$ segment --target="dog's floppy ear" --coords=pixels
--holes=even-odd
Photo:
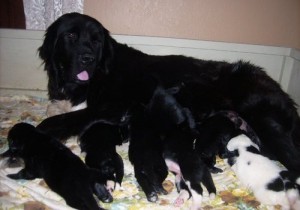
[[[104,33],[104,37],[103,50],[101,54],[102,54],[100,60],[101,70],[104,74],[108,74],[110,70],[114,54],[113,42],[115,42],[111,36],[110,35],[109,31],[103,27]]]
[[[45,65],[45,70],[47,70],[47,66],[51,63],[53,54],[54,54],[54,50],[57,40],[57,36],[58,22],[60,21],[56,21],[51,25],[49,26],[45,34],[44,39],[42,46],[38,48],[39,57],[42,59]]]

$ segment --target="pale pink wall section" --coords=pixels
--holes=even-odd
[[[289,47],[300,49],[300,0],[85,0],[84,13],[97,19],[113,34],[138,35],[168,37],[215,41],[265,45]]]

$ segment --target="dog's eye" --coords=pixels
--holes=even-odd
[[[73,41],[77,40],[77,35],[78,34],[74,33],[69,32],[71,33],[66,33],[65,36],[66,38]]]

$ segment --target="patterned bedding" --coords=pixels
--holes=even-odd
[[[16,181],[6,177],[6,174],[17,172],[21,167],[21,163],[12,164],[8,165],[5,158],[0,158],[0,209],[16,209],[44,210],[53,209],[57,210],[64,209],[70,209],[61,197],[50,190],[42,179],[36,179],[31,181],[25,180],[20,180]],[[148,210],[189,209],[191,199],[186,202],[181,208],[174,207],[173,203],[178,194],[174,185],[174,176],[170,173],[164,183],[164,187],[170,193],[167,195],[161,195],[158,203],[149,203],[138,185],[133,174],[133,169],[128,159],[127,150],[129,144],[125,144],[117,148],[124,161],[125,167],[125,174],[121,189],[112,193],[114,198],[113,203],[107,204],[100,203],[100,205],[107,209],[120,210]],[[226,210],[243,209],[247,210],[254,209],[280,209],[280,206],[266,206],[259,203],[248,189],[240,185],[239,181],[236,179],[235,175],[223,160],[218,159],[217,166],[225,171],[218,174],[213,174],[213,178],[217,189],[217,196],[211,200],[205,190],[202,205],[203,210],[218,209]],[[36,125],[46,118],[47,99],[27,96],[0,96],[0,154],[7,150],[6,136],[9,129],[17,122],[25,122]],[[67,141],[67,146],[84,160],[84,154],[81,154],[75,138]]]

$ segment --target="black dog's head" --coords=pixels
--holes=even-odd
[[[30,145],[34,142],[31,142],[33,138],[32,137],[33,133],[35,133],[35,127],[29,124],[25,123],[19,123],[15,125],[14,125],[9,132],[8,135],[7,140],[8,138],[9,152],[10,156],[15,157],[23,157],[25,150],[26,145]]]
[[[50,99],[68,99],[68,95],[65,98],[59,95],[67,94],[69,93],[64,93],[69,86],[86,85],[94,75],[95,71],[102,71],[102,73],[107,73],[108,69],[108,63],[111,59],[112,55],[112,49],[111,38],[108,31],[96,20],[88,16],[77,13],[70,13],[64,15],[59,18],[47,29],[44,41],[42,45],[39,49],[39,56],[44,62],[49,79],[48,88]]]

